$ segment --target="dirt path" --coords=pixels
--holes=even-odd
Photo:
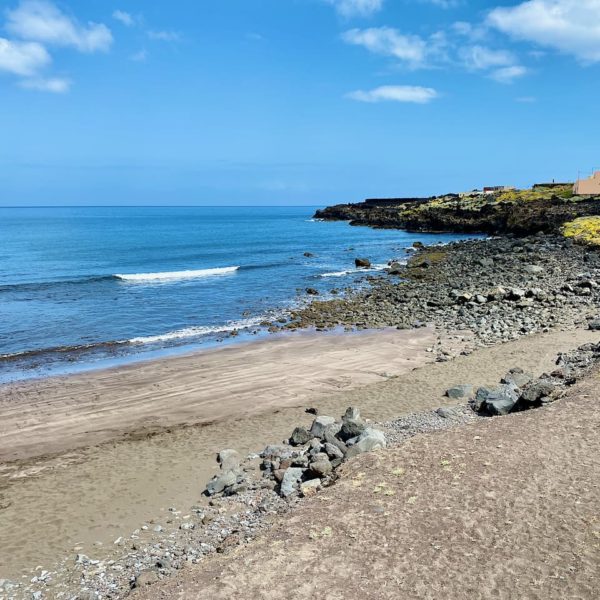
[[[313,599],[454,599],[537,600],[593,599],[600,598],[600,442],[599,378],[597,374],[573,388],[567,398],[547,408],[489,420],[441,433],[418,436],[397,448],[361,457],[345,466],[342,481],[303,504],[262,539],[227,556],[215,557],[175,578],[142,590],[135,596],[143,600],[174,599]]]

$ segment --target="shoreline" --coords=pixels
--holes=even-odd
[[[68,452],[54,459],[30,462],[27,473],[14,473],[0,493],[7,506],[0,513],[0,525],[6,542],[0,557],[0,577],[16,578],[23,569],[31,580],[35,564],[52,571],[58,561],[71,576],[74,569],[90,569],[90,577],[97,571],[92,565],[75,565],[75,554],[82,554],[104,562],[125,551],[128,538],[138,545],[144,540],[154,545],[180,524],[180,516],[189,514],[189,507],[196,506],[201,513],[214,511],[201,496],[202,487],[215,472],[214,452],[226,447],[234,447],[244,454],[253,452],[288,435],[294,425],[308,425],[313,418],[304,412],[305,405],[316,406],[322,414],[341,414],[347,405],[360,406],[366,418],[380,422],[396,419],[401,416],[453,405],[457,402],[442,395],[449,386],[468,381],[476,385],[491,384],[510,368],[519,365],[537,374],[552,368],[558,352],[568,351],[582,343],[598,340],[596,333],[579,329],[524,337],[512,342],[482,349],[447,362],[428,362],[415,370],[409,369],[402,374],[350,389],[330,390],[319,397],[312,392],[287,407],[268,406],[263,412],[246,416],[239,415],[199,428],[177,428],[154,435],[121,440],[82,450]],[[22,522],[35,520],[36,527],[23,529]],[[158,524],[164,531],[153,533]],[[138,533],[142,525],[148,532]]]
[[[388,329],[379,331],[329,332],[284,332],[264,339],[243,341],[223,347],[203,349],[184,354],[80,373],[22,381],[0,385],[0,463],[30,460],[121,439],[148,436],[176,427],[199,426],[263,410],[273,402],[280,408],[301,395],[292,378],[302,378],[313,394],[362,385],[386,378],[385,369],[392,373],[419,366],[431,358],[423,351],[435,343],[437,334],[431,329],[404,331]],[[289,388],[288,400],[274,400],[269,390],[274,387]],[[262,394],[269,399],[252,406],[251,399]],[[288,366],[294,371],[293,376],[285,371]],[[328,378],[322,381],[321,372],[328,374]],[[279,361],[279,368],[267,366]],[[222,401],[226,397],[228,401],[225,408]],[[255,359],[259,363],[248,367]]]

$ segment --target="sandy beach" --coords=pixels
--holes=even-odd
[[[0,415],[3,456],[22,459],[3,462],[0,523],[4,542],[0,557],[1,576],[13,576],[38,564],[47,567],[64,556],[80,552],[99,557],[111,552],[113,540],[167,513],[170,506],[188,507],[200,501],[203,486],[215,470],[214,453],[227,446],[243,452],[257,451],[267,443],[286,437],[295,424],[309,424],[311,417],[303,412],[306,406],[315,406],[326,414],[341,414],[347,405],[359,405],[366,417],[377,420],[454,403],[443,395],[448,386],[467,381],[476,385],[492,383],[516,364],[537,374],[552,368],[557,354],[597,338],[591,331],[578,330],[531,336],[459,357],[450,362],[432,363],[429,349],[437,337],[432,329],[374,332],[351,335],[298,335],[215,351],[64,378],[34,381],[4,388]],[[35,527],[23,527],[35,521]]]

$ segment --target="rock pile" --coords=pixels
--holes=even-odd
[[[287,441],[282,444],[269,445],[259,454],[262,482],[250,481],[250,469],[242,466],[239,454],[234,450],[228,449],[220,452],[217,459],[220,465],[220,472],[210,480],[204,492],[211,497],[220,494],[227,496],[234,495],[249,488],[260,486],[273,488],[283,498],[312,495],[322,487],[331,483],[335,478],[335,471],[345,460],[363,453],[386,447],[386,439],[383,432],[371,426],[362,418],[358,409],[350,406],[340,420],[327,416],[316,416],[310,428],[296,427]],[[251,456],[246,460],[250,461],[255,458]]]
[[[563,395],[566,387],[573,384],[600,362],[600,343],[583,345],[571,352],[560,354],[556,362],[557,368],[550,373],[545,373],[537,378],[519,368],[513,368],[503,377],[498,385],[491,387],[486,386],[478,388],[475,393],[473,386],[466,384],[455,386],[447,390],[446,395],[451,398],[467,398],[472,409],[480,415],[499,416],[543,406],[555,401]]]

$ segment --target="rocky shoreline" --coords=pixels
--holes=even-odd
[[[600,298],[600,254],[594,250],[576,244],[561,236],[539,234],[526,237],[508,237],[462,241],[443,246],[421,247],[405,256],[393,257],[386,275],[369,278],[369,288],[356,291],[349,290],[344,297],[323,301],[315,300],[303,308],[293,312],[288,323],[278,326],[282,329],[300,329],[313,326],[319,330],[341,327],[363,329],[394,327],[402,329],[434,324],[440,331],[465,334],[465,341],[472,337],[469,349],[509,341],[524,335],[580,325],[594,319]],[[450,358],[449,349],[439,345],[435,350],[440,361]]]

